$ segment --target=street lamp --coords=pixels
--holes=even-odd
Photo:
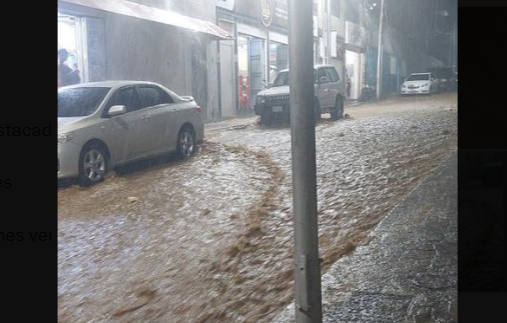
[[[379,25],[378,46],[377,68],[377,79],[376,96],[377,100],[380,100],[381,96],[381,89],[382,67],[382,58],[383,54],[382,41],[383,21],[384,9],[384,0],[381,0],[380,11]]]

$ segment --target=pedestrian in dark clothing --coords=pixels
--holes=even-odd
[[[69,85],[76,84],[80,83],[79,71],[77,69],[73,70],[65,64],[65,63],[68,58],[68,53],[66,49],[59,49],[58,52],[58,86],[64,86]]]
[[[346,87],[347,97],[351,98],[350,97],[351,83],[351,81],[350,79],[347,74],[347,89]]]

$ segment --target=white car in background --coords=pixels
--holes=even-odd
[[[414,73],[406,78],[401,87],[400,93],[403,95],[428,94],[434,93],[438,91],[438,85],[431,73]]]
[[[181,158],[188,158],[195,152],[197,143],[203,142],[204,126],[201,116],[201,109],[191,96],[179,96],[158,83],[131,81],[111,81],[87,83],[58,88],[58,179],[77,177],[82,185],[90,185],[103,180],[106,173],[110,168],[133,161],[171,152],[177,152]]]

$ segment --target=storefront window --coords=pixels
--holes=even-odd
[[[64,49],[68,52],[68,57],[64,63],[66,65],[75,72],[75,74],[78,80],[77,82],[82,81],[83,75],[82,71],[84,66],[83,59],[84,55],[80,49],[80,40],[78,36],[79,32],[79,19],[74,16],[63,14],[59,12],[58,15],[58,50]],[[67,85],[63,83],[62,85]],[[60,78],[59,83],[60,85]]]
[[[288,46],[286,45],[274,42],[270,42],[269,70],[269,82],[273,82],[275,79],[277,74],[282,70],[288,68]]]
[[[348,0],[345,5],[346,5],[345,10],[345,18],[346,20],[356,24],[359,24],[359,17],[360,3],[354,0]]]
[[[238,69],[239,101],[239,105],[240,113],[252,113],[257,93],[264,89],[267,81],[267,77],[265,71],[267,61],[266,58],[266,43],[264,39],[259,38],[248,35],[240,35],[238,38]]]
[[[331,15],[336,16],[334,17],[339,17],[340,15],[340,9],[341,11],[340,5],[340,1],[333,1],[329,0],[327,1],[331,1]]]
[[[249,110],[250,102],[250,89],[249,85],[250,81],[249,74],[248,62],[249,58],[248,49],[248,38],[244,36],[238,36],[238,68],[239,102],[239,106],[240,112],[246,112]]]
[[[78,64],[77,42],[76,23],[76,17],[65,15],[58,13],[58,49],[66,49],[69,55],[67,62],[66,62],[68,66],[72,68]]]
[[[64,9],[58,9],[58,50],[65,49],[68,53],[68,57],[65,63],[70,69],[77,69],[81,82],[91,82],[106,80],[106,66],[105,45],[104,22],[102,18],[88,16],[84,13],[76,11],[69,12]]]

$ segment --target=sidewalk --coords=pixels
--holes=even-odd
[[[246,116],[231,118],[215,122],[205,124],[205,131],[213,131],[227,129],[239,126],[243,126],[255,123],[259,117],[256,115],[252,115],[254,116]]]
[[[385,218],[372,233],[372,240],[367,246],[359,247],[351,254],[337,261],[322,278],[323,312],[323,322],[357,323],[386,323],[409,322],[413,323],[440,322],[457,322],[457,154],[453,153],[452,157],[445,161],[398,205]],[[294,302],[275,318],[274,322],[280,323],[294,322]]]
[[[205,131],[216,131],[238,127],[254,124],[260,116],[254,115],[249,116],[241,116],[233,117],[222,120],[215,122],[205,123]],[[347,99],[345,102],[345,108],[349,108],[361,105],[363,103],[356,100],[351,100]]]

